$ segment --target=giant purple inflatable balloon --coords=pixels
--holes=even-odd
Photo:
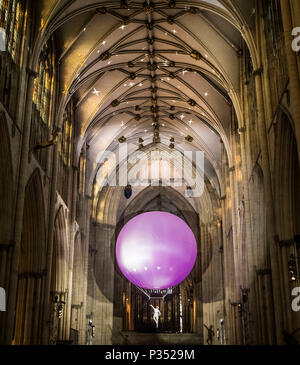
[[[122,229],[118,237],[116,245],[116,255],[118,266],[126,278],[135,285],[145,289],[165,289],[173,287],[182,282],[189,274],[194,266],[197,254],[197,244],[193,233],[187,224],[180,218],[172,214],[158,211],[142,213],[130,220]]]

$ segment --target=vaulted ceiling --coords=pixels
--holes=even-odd
[[[221,140],[226,143],[230,136],[230,123],[232,116],[231,92],[239,92],[239,59],[242,29],[245,24],[250,27],[253,19],[252,0],[218,1],[214,0],[198,1],[166,1],[160,0],[110,1],[77,0],[61,1],[40,1],[42,21],[48,34],[55,33],[58,48],[60,109],[62,110],[71,97],[75,100],[77,122],[80,132],[78,143],[78,153],[85,140],[90,146],[90,153],[96,165],[103,151],[117,148],[119,138],[125,137],[131,152],[161,143],[168,148],[172,142],[176,150],[204,150],[206,158],[205,169],[210,178],[217,179],[221,156]]]

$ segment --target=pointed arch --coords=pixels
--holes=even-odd
[[[12,226],[11,228],[13,209],[13,192],[12,187],[14,186],[12,158],[10,140],[10,134],[8,128],[7,121],[4,112],[0,112],[0,117],[0,184],[0,221],[1,231],[0,244],[8,244],[11,238],[11,234]],[[0,285],[1,283],[1,277],[0,279]]]
[[[274,171],[275,184],[274,185],[274,194],[276,210],[277,225],[279,228],[279,232],[280,238],[285,240],[290,239],[300,232],[300,220],[297,211],[300,201],[299,176],[300,178],[299,163],[297,153],[297,144],[295,135],[293,122],[286,113],[282,110],[278,117],[278,121],[275,126]]]
[[[27,184],[25,191],[25,196],[23,218],[23,226],[21,244],[21,256],[18,271],[18,287],[14,338],[13,343],[20,345],[29,345],[38,344],[41,337],[41,329],[42,293],[44,280],[46,253],[45,209],[42,184],[39,170],[34,171]]]

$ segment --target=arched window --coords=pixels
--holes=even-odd
[[[278,0],[265,0],[262,2],[264,14],[263,14],[266,20],[266,36],[267,34],[266,40],[269,54],[271,54],[276,58],[278,51],[278,43],[283,37],[283,28],[281,12],[280,1]]]
[[[43,122],[50,128],[51,126],[50,109],[52,90],[53,92],[54,72],[54,60],[52,48],[48,43],[44,48],[41,55],[38,70],[38,78],[37,76],[34,83],[34,87],[33,100],[34,106],[40,117]]]
[[[86,165],[85,150],[81,153],[79,163],[79,182],[78,186],[79,192],[80,194],[84,195],[85,191],[85,187],[86,169]]]
[[[70,168],[72,164],[73,142],[73,128],[74,124],[73,105],[71,101],[67,106],[64,115],[62,130],[61,136],[59,144],[59,155],[58,174],[59,178],[57,184],[57,189],[66,204],[69,204],[71,198],[69,192],[70,192],[70,188],[69,184],[71,183],[70,172]]]
[[[10,53],[13,60],[16,64],[19,61],[22,38],[26,18],[24,9],[20,0],[0,0],[0,39],[1,47],[3,51],[6,50]]]
[[[62,133],[62,146],[61,153],[64,165],[68,166],[69,168],[71,164],[72,138],[72,124],[69,120],[66,114],[64,121],[64,125]]]
[[[16,109],[14,100],[18,94],[19,75],[23,61],[24,37],[27,21],[27,13],[24,8],[25,0],[0,0],[0,80],[0,98],[10,114],[14,117],[16,112]],[[15,65],[17,65],[18,71],[16,70]]]
[[[32,115],[31,136],[31,147],[34,148],[35,146],[48,141],[51,139],[52,127],[52,119],[51,115],[54,91],[54,42],[50,41],[45,46],[41,53],[36,77],[34,82],[33,101]],[[42,167],[46,170],[47,164],[47,154],[48,148],[44,149],[38,149],[35,153],[35,155]]]

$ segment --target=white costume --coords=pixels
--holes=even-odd
[[[154,320],[156,324],[156,328],[158,328],[159,317],[161,314],[160,310],[156,308],[152,305],[150,305],[153,309],[154,310],[153,319]]]
[[[5,29],[0,27],[0,52],[4,52],[6,49],[6,34]]]
[[[0,311],[6,311],[6,299],[5,290],[2,288],[0,288]]]

